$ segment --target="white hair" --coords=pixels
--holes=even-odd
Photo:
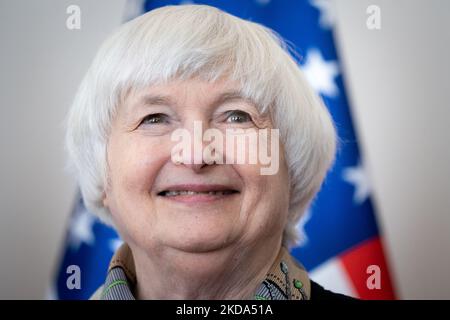
[[[213,7],[202,5],[161,6],[121,26],[103,43],[79,88],[67,120],[66,146],[69,154],[69,166],[77,178],[86,207],[106,223],[112,225],[109,209],[103,206],[103,197],[107,179],[106,148],[112,122],[117,108],[128,90],[163,82],[176,78],[187,79],[198,77],[208,81],[214,81],[224,76],[241,84],[241,94],[257,103],[260,113],[270,112],[274,126],[280,130],[280,139],[284,146],[289,175],[290,191],[289,213],[283,236],[283,243],[288,246],[295,245],[299,237],[296,226],[300,218],[318,191],[334,159],[337,139],[334,125],[327,109],[320,98],[311,88],[285,41],[272,30],[259,24],[238,18]]]

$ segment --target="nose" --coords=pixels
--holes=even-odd
[[[190,169],[196,173],[200,173],[205,167],[209,166],[209,165],[205,163],[197,164],[185,164],[183,163],[184,166]]]
[[[217,152],[217,150],[206,143],[202,141],[198,141],[190,145],[191,152],[190,156],[186,156],[182,157],[181,161],[177,162],[176,164],[185,166],[185,167],[190,169],[194,171],[195,173],[199,173],[206,168],[216,164],[215,159],[211,157],[212,152]]]
[[[174,163],[177,165],[182,165],[192,170],[196,173],[199,173],[206,168],[216,164],[215,160],[212,155],[214,153],[221,154],[221,151],[217,150],[209,142],[205,142],[203,138],[204,132],[203,121],[194,121],[192,125],[184,132],[190,137],[185,140],[190,142],[183,144],[182,151],[183,156]],[[208,129],[207,127],[205,131]]]

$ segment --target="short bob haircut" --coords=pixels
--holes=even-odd
[[[102,201],[107,180],[107,166],[106,149],[112,122],[117,109],[130,89],[137,89],[158,83],[165,83],[173,79],[189,79],[196,77],[208,81],[215,81],[223,76],[241,85],[241,95],[257,103],[257,107],[262,114],[270,114],[274,127],[279,129],[280,139],[284,146],[289,175],[290,195],[288,222],[284,229],[283,244],[289,247],[297,244],[299,237],[297,226],[301,217],[318,191],[334,159],[337,139],[335,128],[328,111],[320,98],[312,89],[290,52],[295,53],[280,36],[270,29],[259,24],[238,18],[213,7],[202,5],[161,6],[121,26],[103,43],[79,88],[67,119],[66,145],[69,156],[69,167],[77,178],[86,207],[108,225],[113,225],[109,210],[103,206]]]

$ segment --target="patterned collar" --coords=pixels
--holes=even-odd
[[[278,255],[274,263],[267,274],[265,279],[255,292],[254,299],[259,300],[308,300],[310,296],[310,280],[304,267],[291,256],[286,248],[281,247]],[[128,245],[124,243],[113,256],[108,269],[108,274],[100,296],[100,300],[135,300],[132,288],[134,288],[136,283],[136,279],[134,262],[131,251]]]

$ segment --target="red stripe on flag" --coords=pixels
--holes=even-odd
[[[379,299],[394,300],[395,296],[387,264],[385,259],[381,242],[379,236],[356,246],[339,257],[342,264],[353,284],[359,298],[372,300]]]

